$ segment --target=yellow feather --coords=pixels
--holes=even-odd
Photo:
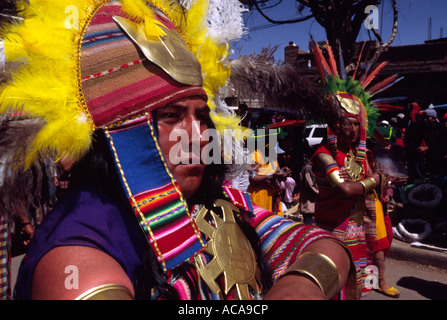
[[[70,15],[75,13],[77,21],[83,21],[85,10],[74,10],[81,8],[89,8],[94,4],[94,0],[77,0],[61,1],[49,3],[44,0],[34,0],[31,7],[23,3],[22,15],[27,18],[24,24],[12,25],[5,33],[5,53],[8,61],[20,61],[24,63],[23,67],[12,76],[14,80],[3,87],[0,104],[0,110],[22,111],[30,116],[42,118],[47,123],[35,138],[26,156],[25,162],[28,167],[43,154],[60,154],[65,150],[79,157],[87,151],[90,145],[91,129],[86,121],[79,121],[79,108],[75,94],[76,83],[75,64],[72,58],[75,49],[74,44],[74,38],[79,31],[74,28],[67,28],[66,22]],[[74,11],[65,10],[71,6]]]
[[[165,36],[166,34],[160,26],[160,24],[153,18],[146,17],[144,21],[144,28],[146,36],[149,40],[157,41],[159,38]]]
[[[145,17],[153,17],[153,13],[144,2],[140,1],[122,0],[122,4],[123,12],[125,12],[129,17],[130,18],[136,22],[143,22],[145,19]]]

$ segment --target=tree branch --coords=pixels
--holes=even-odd
[[[393,0],[393,20],[394,20],[393,24],[392,33],[390,37],[386,43],[381,45],[376,51],[370,63],[373,65],[377,62],[381,54],[386,51],[391,44],[394,40],[397,34],[398,20],[398,12],[397,7],[396,0]]]
[[[308,20],[313,17],[313,14],[301,18],[286,20],[274,20],[267,16],[260,8],[257,2],[255,0],[254,4],[259,13],[268,21],[271,23],[277,24],[281,24],[294,23],[300,22]]]
[[[386,51],[391,44],[394,40],[397,34],[398,20],[398,12],[397,7],[396,0],[393,0],[393,21],[392,33],[390,37],[386,43],[383,43],[383,41],[379,34],[373,28],[371,29],[379,41],[380,45],[375,52],[373,57],[369,62],[370,65],[373,66],[376,64],[381,54]],[[356,68],[356,63],[352,63],[345,67],[346,73],[352,72]]]

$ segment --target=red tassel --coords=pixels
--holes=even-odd
[[[329,44],[328,40],[327,43],[327,49],[329,57],[329,63],[331,67],[332,73],[338,77],[340,77],[339,76],[335,59],[332,48]]]
[[[361,49],[360,54],[358,58],[356,68],[352,78],[353,78],[354,81],[357,73],[358,68],[360,64],[361,57],[366,43],[366,41],[364,41],[364,42]]]
[[[378,83],[371,87],[368,91],[371,95],[375,93],[377,91],[381,89],[392,82],[396,79],[397,79],[398,75],[396,74],[395,74],[391,76]]]

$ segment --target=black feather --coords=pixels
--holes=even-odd
[[[268,108],[290,111],[301,114],[307,119],[311,119],[325,122],[329,124],[338,119],[338,108],[333,104],[333,100],[328,98],[329,94],[325,88],[314,81],[301,75],[299,71],[293,66],[288,64],[276,64],[273,55],[277,47],[263,49],[260,54],[244,55],[239,57],[231,62],[231,74],[229,84],[236,92],[238,96],[246,98],[255,96],[263,100],[265,107]]]
[[[18,159],[25,159],[25,154],[35,136],[42,128],[45,122],[39,119],[21,119],[19,120],[7,120],[0,124],[0,213],[10,219],[15,218],[20,213],[27,214],[32,207],[37,205],[41,199],[42,185],[42,180],[44,175],[45,167],[41,162],[32,164],[30,168],[25,168],[24,163]]]
[[[17,9],[16,0],[1,0],[0,5],[0,27],[1,27],[5,24],[10,23],[17,20],[19,16],[19,13]]]

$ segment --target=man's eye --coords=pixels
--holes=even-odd
[[[174,112],[161,112],[163,113],[159,114],[159,117],[163,119],[174,119],[178,118],[178,114]]]

